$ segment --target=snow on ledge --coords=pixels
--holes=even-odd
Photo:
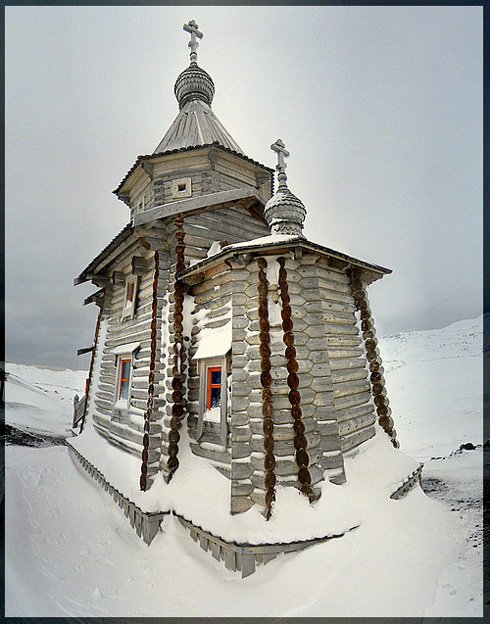
[[[140,347],[141,343],[139,342],[133,342],[135,343],[124,344],[116,347],[112,350],[112,354],[117,355],[128,354],[132,353]]]
[[[194,360],[205,359],[224,355],[232,348],[232,329],[231,322],[228,323],[222,327],[213,329],[211,328],[205,328],[200,332],[198,349],[193,357]]]
[[[265,245],[273,243],[293,241],[299,239],[298,235],[272,234],[266,236],[255,239],[234,244],[225,246],[222,250],[234,249],[251,246],[260,245]]]

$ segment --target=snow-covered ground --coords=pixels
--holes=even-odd
[[[10,363],[5,366],[9,374],[8,380],[5,386],[6,416],[6,422],[23,430],[67,436],[71,427],[73,408],[73,398],[77,393],[80,397],[84,394],[85,380],[88,374],[84,371],[59,370]]]
[[[465,442],[482,443],[483,428],[482,419],[483,368],[482,364],[483,328],[483,318],[471,320],[463,320],[441,329],[398,334],[380,339],[380,349],[384,364],[388,395],[393,412],[401,448],[417,459],[425,461],[433,456],[446,456]]]
[[[200,549],[172,516],[165,519],[162,531],[148,548],[136,535],[117,505],[71,460],[65,447],[34,448],[6,446],[6,615],[13,616],[337,616],[399,616],[482,616],[482,448],[454,453],[462,443],[482,444],[482,319],[457,323],[444,329],[391,336],[380,340],[389,396],[402,449],[416,460],[424,462],[424,482],[430,498],[417,487],[404,500],[392,501],[382,492],[356,492],[361,526],[343,537],[297,553],[284,555],[259,568],[255,574],[243,580]],[[6,365],[13,375],[6,384],[7,421],[18,426],[65,435],[71,424],[72,396],[82,391],[86,374],[79,371],[55,371],[17,365]],[[351,473],[355,482],[356,461],[351,459]],[[328,493],[320,501],[328,503]]]

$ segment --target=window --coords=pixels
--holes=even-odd
[[[130,359],[121,359],[120,368],[120,378],[118,396],[118,400],[122,399],[127,401],[129,398],[129,390],[130,384],[131,368],[132,368]]]
[[[127,411],[129,407],[131,384],[131,380],[133,364],[131,355],[126,355],[118,358],[117,363],[117,380],[115,402],[115,409]]]
[[[222,369],[219,365],[219,367],[210,367],[207,369],[208,373],[207,384],[207,410],[215,409],[221,405],[221,383]]]
[[[171,187],[171,199],[182,199],[187,198],[192,196],[191,177],[186,177],[188,178],[183,178],[172,180]]]
[[[197,434],[198,441],[205,433],[205,440],[226,446],[227,430],[227,376],[225,372],[227,369],[224,357],[214,357],[216,358],[203,359],[199,361],[200,373],[200,395]]]
[[[137,291],[138,278],[136,276],[132,276],[126,280],[124,302],[123,306],[122,319],[130,319],[134,317]]]

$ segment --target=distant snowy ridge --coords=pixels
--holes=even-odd
[[[5,367],[9,375],[8,380],[5,385],[5,419],[7,423],[21,429],[53,434],[66,435],[71,425],[73,410],[73,399],[75,394],[82,395],[84,391],[85,379],[87,375],[86,371],[60,370],[10,363],[6,363]]]
[[[430,360],[445,358],[460,357],[462,354],[480,358],[483,348],[483,328],[484,316],[473,319],[461,320],[440,329],[424,330],[410,332],[398,333],[381,337],[383,351],[382,356],[384,360],[391,360],[394,353],[402,359],[417,357],[417,359]]]

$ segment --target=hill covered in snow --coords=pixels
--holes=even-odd
[[[459,321],[441,329],[396,334],[380,338],[379,345],[385,371],[387,393],[392,409],[395,426],[402,449],[415,458],[424,461],[433,456],[444,456],[457,449],[462,443],[471,442],[476,445],[482,443],[483,365],[483,316],[476,319]]]
[[[9,374],[5,387],[6,422],[22,430],[66,436],[71,426],[73,414],[73,398],[77,394],[81,397],[84,391],[85,381],[87,375],[86,371],[64,369],[62,370],[11,363],[6,363],[6,370]]]

